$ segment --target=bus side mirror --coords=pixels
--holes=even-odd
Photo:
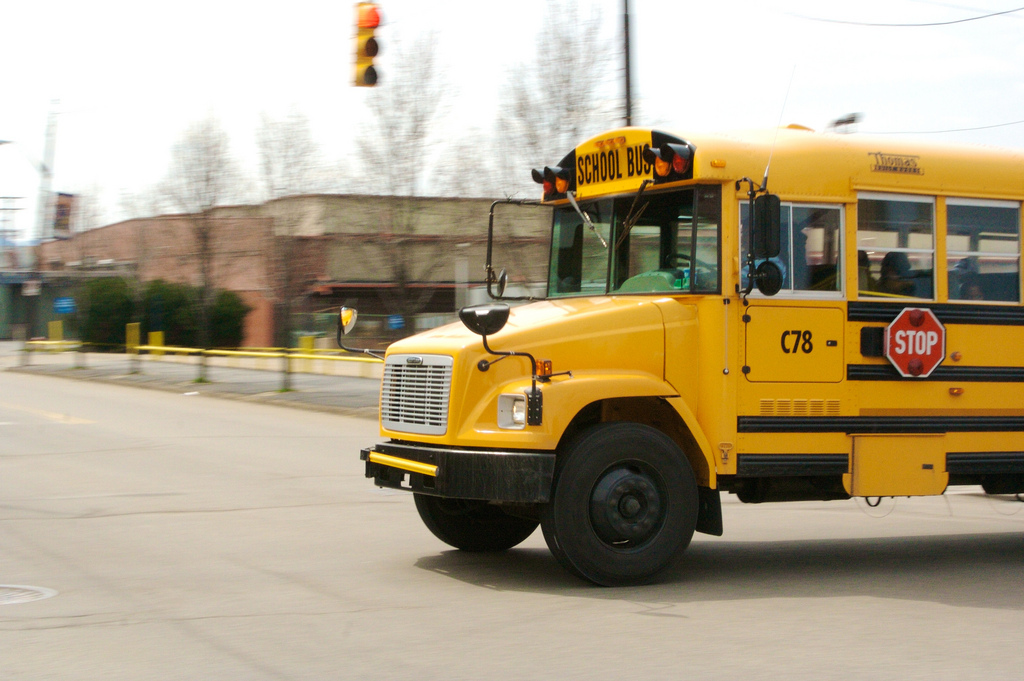
[[[343,307],[339,311],[339,330],[341,333],[346,335],[350,333],[356,322],[357,318],[357,310],[353,308]]]
[[[766,260],[757,267],[755,274],[755,283],[759,292],[766,296],[774,296],[781,290],[783,283],[784,276],[779,266],[770,260]]]
[[[508,275],[506,269],[502,268],[499,273],[497,279],[497,297],[499,298],[503,297],[505,290],[507,286],[508,279]]]
[[[503,298],[508,282],[508,275],[506,269],[502,268],[496,275],[488,265],[487,273],[487,292],[492,299],[499,300]]]
[[[502,303],[476,305],[464,308],[459,311],[459,318],[467,328],[473,332],[484,337],[494,334],[501,330],[507,322],[510,312],[509,305]]]
[[[754,200],[754,211],[752,223],[753,255],[756,260],[764,260],[778,256],[781,250],[781,204],[778,195],[764,194]]]

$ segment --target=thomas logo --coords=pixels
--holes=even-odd
[[[872,152],[868,155],[874,158],[874,163],[871,169],[874,172],[881,172],[914,175],[924,175],[923,169],[919,166],[918,161],[920,157],[907,155],[889,154],[882,152]]]

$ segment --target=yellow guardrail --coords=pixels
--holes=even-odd
[[[197,355],[205,352],[205,350],[198,348],[193,348],[177,346],[149,345],[139,345],[135,348],[141,352],[148,352],[152,354],[184,354],[188,355],[193,354]]]
[[[271,369],[262,360],[282,360],[279,369],[283,377],[283,389],[289,389],[289,375],[293,373],[308,373],[379,378],[379,369],[373,366],[382,364],[382,360],[364,355],[348,353],[339,349],[313,347],[314,337],[302,337],[298,348],[263,348],[215,349],[165,345],[163,332],[149,332],[147,344],[141,344],[141,330],[139,322],[126,325],[126,342],[123,350],[132,360],[132,372],[142,371],[140,362],[146,355],[156,362],[167,356],[166,361],[180,361],[189,356],[199,356],[200,377],[205,378],[206,358],[225,358],[229,367],[238,365],[232,360],[254,359],[255,367],[250,363],[240,368]],[[22,364],[28,365],[30,352],[54,352],[79,351],[75,367],[84,365],[83,344],[77,340],[64,340],[62,324],[56,322],[50,324],[48,340],[34,340],[25,342]],[[333,363],[350,363],[348,367]]]
[[[309,349],[302,348],[229,350],[225,349],[206,349],[175,346],[140,345],[135,347],[138,351],[154,354],[203,355],[208,356],[292,359],[345,361],[354,362],[382,363],[379,359],[359,355],[343,354],[336,350],[326,349],[319,349],[311,353]]]
[[[152,345],[132,345],[134,351],[156,355],[197,355],[231,357],[269,358],[305,360],[325,360],[370,363],[382,363],[380,359],[359,355],[346,355],[336,350],[328,349],[313,349],[299,348],[242,350],[206,349],[180,346]],[[25,351],[36,351],[59,352],[78,350],[83,344],[79,340],[31,340],[25,342]]]
[[[282,389],[289,389],[289,375],[293,373],[309,373],[361,377],[379,379],[381,360],[363,355],[348,354],[340,350],[322,349],[315,351],[311,348],[257,348],[235,349],[204,349],[150,344],[136,347],[140,359],[148,354],[155,361],[161,361],[161,356],[174,355],[183,356],[188,355],[206,358],[219,358],[228,363],[229,367],[279,371],[282,375]],[[177,361],[172,357],[167,357],[164,361]],[[278,366],[266,366],[268,362]]]
[[[30,340],[25,342],[25,351],[31,352],[35,351],[58,352],[62,352],[76,350],[81,346],[81,342],[76,340]]]

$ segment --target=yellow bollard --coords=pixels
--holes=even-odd
[[[164,345],[164,331],[153,331],[148,333],[148,345],[152,346],[163,347]],[[165,355],[161,349],[157,351],[151,351],[151,354],[159,357]]]
[[[140,345],[141,327],[140,323],[136,322],[137,323],[130,323],[126,325],[126,352],[132,354],[138,354],[138,346]]]
[[[303,352],[303,354],[311,354],[315,344],[315,336],[299,336],[299,347]],[[302,362],[300,371],[307,373],[311,373],[313,369],[311,360],[304,359]]]

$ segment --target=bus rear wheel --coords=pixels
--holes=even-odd
[[[596,426],[588,431],[571,446],[560,465],[551,502],[542,511],[541,523],[546,541],[556,559],[571,572],[600,585],[615,586],[649,582],[669,566],[690,541],[695,530],[698,512],[698,490],[692,470],[678,446],[663,433],[647,426],[631,423],[610,423]]]
[[[509,515],[500,508],[480,500],[454,499],[418,494],[414,494],[416,508],[425,525],[438,539],[458,549],[471,552],[494,552],[507,550],[521,543],[537,529],[538,521]]]

